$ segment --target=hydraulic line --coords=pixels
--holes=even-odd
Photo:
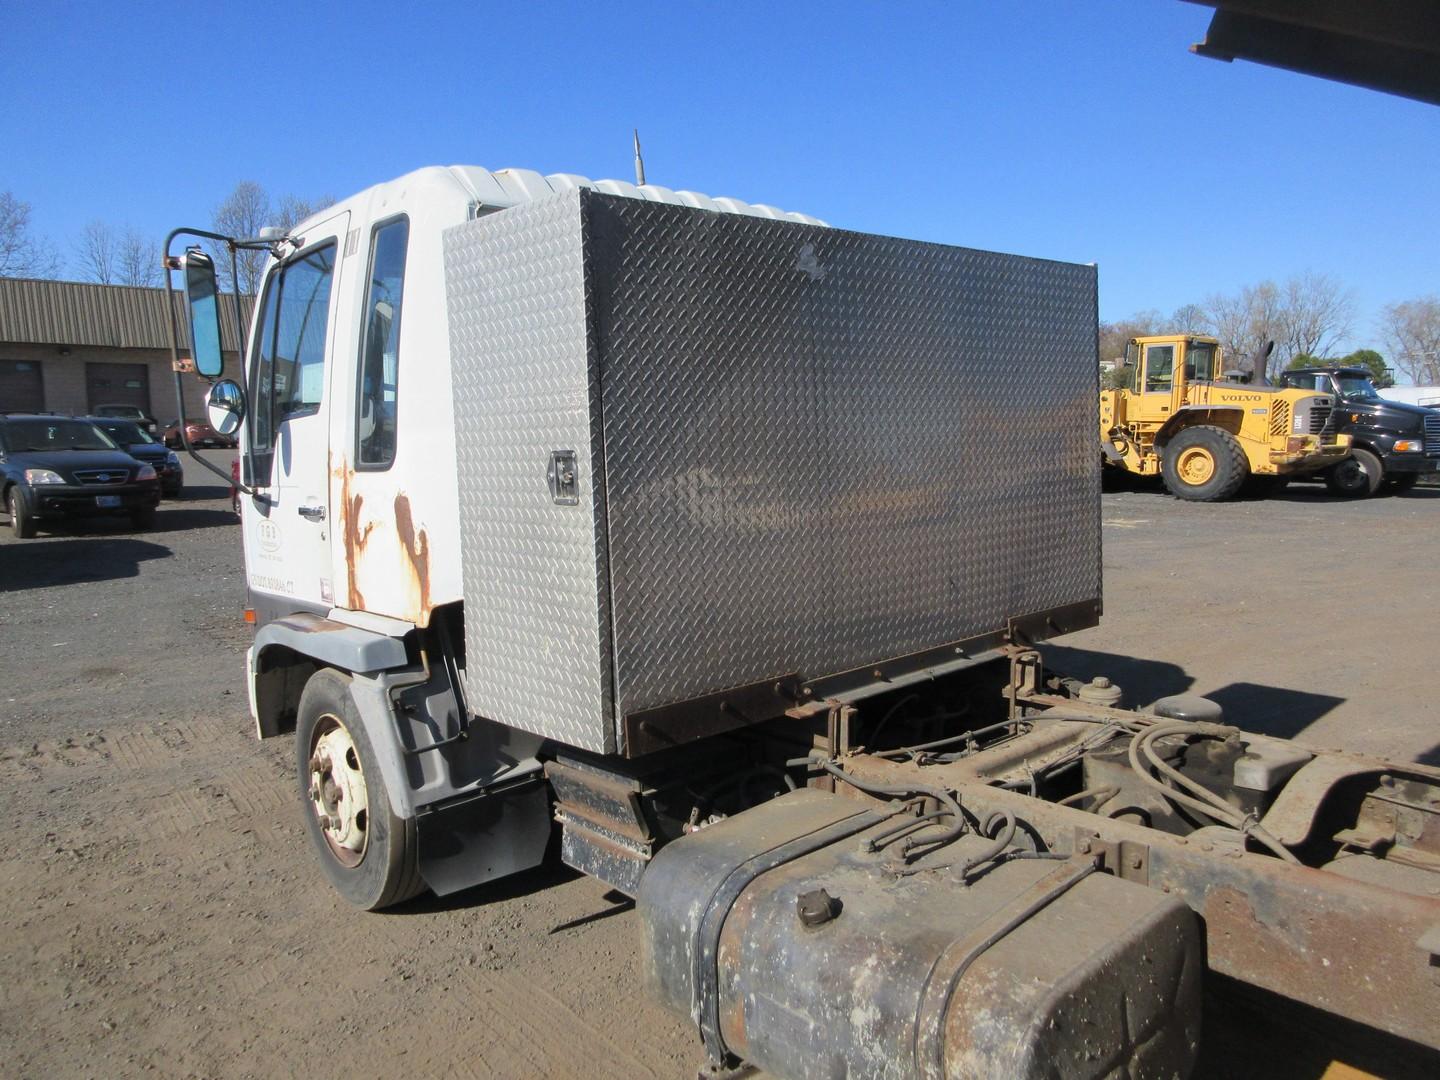
[[[1157,739],[1170,735],[1195,735],[1208,738],[1225,738],[1236,733],[1238,729],[1218,725],[1177,722],[1152,726],[1136,734],[1130,744],[1128,755],[1131,768],[1144,782],[1157,789],[1168,799],[1236,829],[1254,838],[1283,860],[1299,865],[1300,860],[1250,815],[1242,814],[1209,789],[1184,775],[1161,760],[1153,745]],[[1142,756],[1157,772],[1193,794],[1188,795],[1165,783],[1147,769],[1141,760]]]
[[[964,833],[967,826],[958,802],[948,791],[931,785],[911,784],[900,786],[883,785],[868,780],[862,781],[849,774],[829,759],[817,756],[809,759],[811,763],[840,780],[868,794],[892,798],[898,798],[920,794],[926,795],[936,800],[952,818],[952,822],[941,835],[923,842],[933,851],[950,843]],[[907,862],[910,857],[907,850]]]
[[[1070,806],[1079,804],[1087,798],[1095,798],[1097,807],[1120,793],[1120,788],[1115,785],[1102,785],[1081,791],[1057,802],[1057,806]]]

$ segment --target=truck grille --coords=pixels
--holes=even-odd
[[[1424,450],[1427,455],[1440,455],[1440,412],[1433,412],[1424,418]]]
[[[1332,405],[1317,405],[1312,408],[1309,418],[1309,434],[1321,434],[1325,432],[1329,423],[1333,410]]]
[[[84,485],[125,484],[129,478],[129,470],[124,467],[117,467],[112,469],[95,469],[75,470],[73,474],[75,481]]]

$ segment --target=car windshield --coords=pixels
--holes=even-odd
[[[155,442],[153,438],[136,424],[130,421],[113,419],[108,419],[95,425],[119,444],[123,446],[132,446],[138,444],[151,444]]]
[[[1346,400],[1380,400],[1380,396],[1370,378],[1365,376],[1347,375],[1338,376],[1341,397]]]
[[[109,450],[118,448],[115,442],[91,423],[68,419],[36,419],[32,420],[12,420],[3,428],[7,448],[16,453],[67,450]]]

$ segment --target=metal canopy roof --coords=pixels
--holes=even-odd
[[[1188,0],[1216,8],[1203,43],[1190,47],[1198,55],[1225,61],[1241,59],[1395,94],[1433,104],[1440,104],[1440,5],[1431,0]]]

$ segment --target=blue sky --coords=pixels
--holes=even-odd
[[[457,163],[631,177],[630,127],[640,127],[650,181],[807,211],[840,226],[1100,265],[1102,318],[1175,306],[1268,277],[1310,270],[1334,274],[1357,290],[1362,312],[1353,344],[1374,341],[1373,315],[1386,303],[1440,291],[1440,108],[1240,62],[1227,66],[1186,52],[1204,33],[1211,9],[1170,0],[982,3],[595,3],[280,3],[66,3],[32,0],[4,5],[0,55],[0,187],[33,204],[33,227],[65,251],[89,219],[133,225],[158,239],[174,224],[202,224],[238,179],[256,179],[274,194],[346,194],[422,165]]]

